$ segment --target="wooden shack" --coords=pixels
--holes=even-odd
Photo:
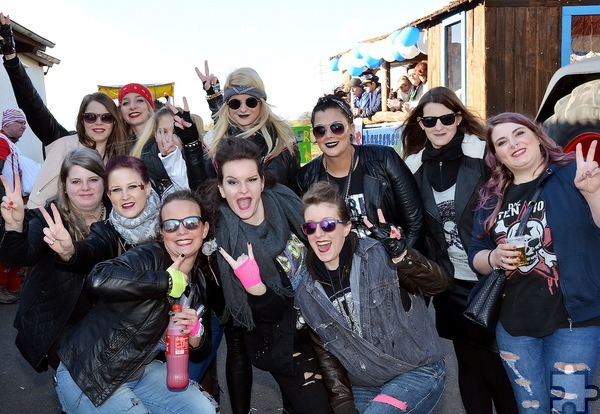
[[[458,92],[465,104],[478,111],[481,116],[486,117],[505,111],[515,111],[534,117],[551,76],[557,69],[574,59],[600,54],[600,3],[596,0],[456,0],[440,10],[409,23],[402,27],[414,26],[427,31],[428,86],[446,86]],[[395,63],[386,62],[381,69],[388,83],[383,86],[389,88],[389,77],[385,75]],[[381,37],[367,41],[377,41]]]

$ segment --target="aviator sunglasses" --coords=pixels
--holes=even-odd
[[[341,135],[344,133],[346,126],[341,122],[334,122],[329,125],[318,125],[313,127],[312,131],[315,139],[320,139],[324,137],[327,131],[327,127],[335,135]]]
[[[455,113],[447,114],[440,116],[431,116],[421,117],[420,120],[425,128],[433,128],[437,124],[438,118],[444,126],[448,126],[452,125],[455,121],[457,114],[460,114],[460,111]]]
[[[326,219],[319,222],[306,222],[300,225],[302,230],[305,235],[311,235],[315,233],[317,229],[318,225],[323,231],[328,233],[332,232],[336,229],[337,223],[344,224],[348,222],[348,221],[332,219]]]
[[[188,230],[194,230],[198,228],[200,224],[206,221],[200,216],[191,216],[181,219],[170,219],[162,221],[160,224],[161,229],[168,233],[172,233],[178,230],[179,226],[182,224]]]
[[[241,104],[242,101],[236,98],[231,98],[227,103],[230,108],[234,110],[236,110],[240,108]],[[245,105],[249,108],[253,108],[257,107],[258,103],[259,102],[257,98],[252,97],[248,97],[245,101]]]
[[[113,123],[114,119],[113,115],[109,113],[95,114],[97,113],[84,113],[83,115],[83,119],[86,123],[91,124],[95,123],[98,117],[99,119],[100,117],[101,122],[105,124],[109,124]]]

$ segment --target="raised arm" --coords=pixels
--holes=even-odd
[[[69,135],[69,131],[58,122],[48,109],[37,91],[33,85],[24,67],[21,63],[14,50],[14,37],[9,16],[5,16],[0,12],[0,36],[4,38],[5,45],[12,42],[12,51],[5,46],[1,48],[4,58],[4,66],[9,77],[16,100],[19,107],[25,114],[29,125],[32,131],[40,140],[45,147],[63,136]]]
[[[593,141],[590,146],[586,158],[583,157],[582,143],[577,144],[576,149],[576,158],[577,166],[576,175],[574,179],[574,183],[576,187],[581,193],[589,205],[595,225],[600,227],[600,169],[598,163],[594,159],[597,146],[597,141]]]

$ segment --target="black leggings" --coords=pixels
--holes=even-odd
[[[492,401],[498,414],[516,414],[518,411],[511,385],[498,353],[489,350],[476,347],[457,341],[453,341],[458,364],[458,379],[461,398],[467,414],[492,414]]]
[[[311,345],[308,336],[299,336],[294,345],[294,361],[296,374],[292,376],[270,373],[279,386],[282,396],[284,407],[289,414],[299,414],[303,413],[310,414],[331,413],[327,394],[321,378],[320,371]],[[253,376],[251,363],[247,355],[243,339],[243,329],[226,326],[225,331],[227,346],[226,373],[226,380],[233,414],[248,414],[251,407],[251,400]]]

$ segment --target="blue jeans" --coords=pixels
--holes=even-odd
[[[219,319],[211,311],[210,315],[211,319],[211,343],[212,345],[211,352],[207,358],[200,362],[189,362],[189,378],[199,383],[206,372],[206,371],[216,355],[223,336],[224,328],[219,322]]]
[[[143,375],[138,379],[124,383],[100,406],[96,407],[74,381],[65,366],[61,362],[56,372],[56,382],[55,390],[64,412],[69,413],[96,413],[109,414],[122,413],[135,414],[158,413],[162,414],[181,413],[189,413],[214,414],[216,410],[206,396],[198,389],[192,386],[183,391],[170,391],[166,385],[166,364],[155,360],[146,366]]]
[[[520,414],[544,413],[590,413],[595,411],[590,408],[589,404],[599,404],[586,398],[595,396],[593,382],[600,352],[600,326],[596,326],[568,329],[559,329],[552,334],[541,338],[522,336],[511,336],[499,322],[496,331],[496,336],[501,358],[510,380],[519,410]]]
[[[430,413],[439,401],[445,386],[445,362],[441,361],[409,371],[394,378],[382,386],[376,387],[352,386],[355,406],[361,414],[382,414],[411,413],[415,414]]]

